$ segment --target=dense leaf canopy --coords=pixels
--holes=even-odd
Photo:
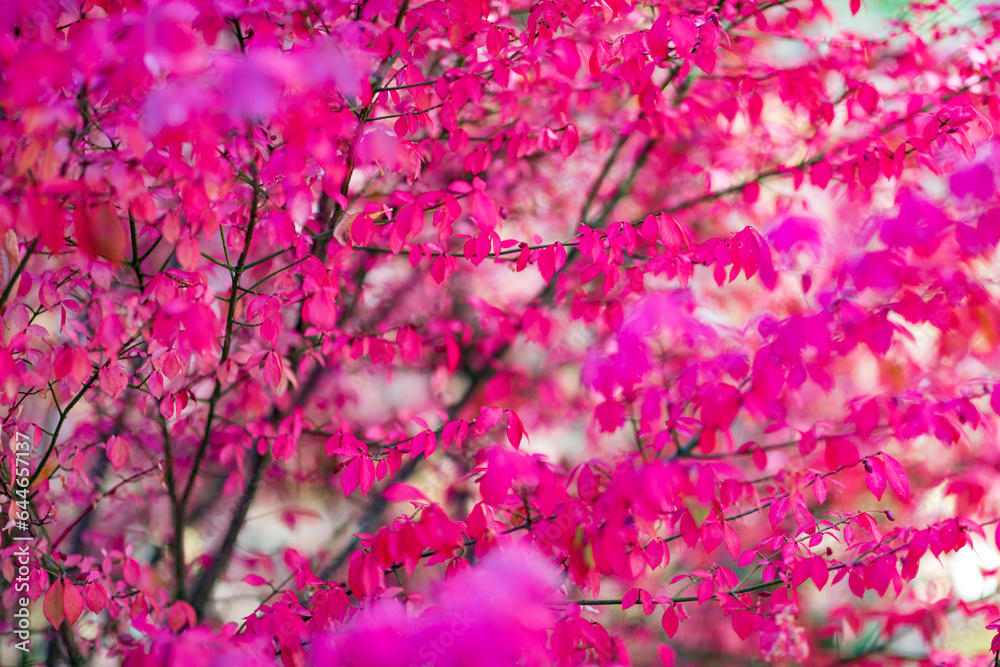
[[[856,0],[663,0],[9,0],[0,14],[0,412],[6,437],[0,491],[6,518],[0,564],[7,633],[3,658],[73,665],[339,665],[908,664],[987,666],[1000,646],[997,590],[1000,447],[1000,197],[993,125],[1000,117],[999,8],[949,12],[948,2],[914,3],[893,18]]]

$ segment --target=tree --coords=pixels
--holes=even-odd
[[[4,11],[0,56],[0,195],[3,429],[9,438],[0,480],[7,520],[1,560],[10,658],[83,666],[105,656],[133,665],[227,664],[476,665],[847,663],[985,664],[1000,647],[996,583],[969,597],[938,564],[977,551],[987,580],[1000,511],[998,246],[1000,223],[992,124],[999,116],[996,6],[943,23],[944,3],[912,4],[902,18],[846,22],[863,8],[797,0],[629,3],[618,0],[435,1],[16,0]],[[990,635],[961,655],[951,625]]]

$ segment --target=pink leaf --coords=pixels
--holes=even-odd
[[[243,582],[255,587],[267,585],[267,580],[260,576],[255,574],[248,574],[243,578]]]
[[[866,484],[875,497],[880,501],[886,486],[886,477],[884,467],[881,461],[876,458],[868,458],[866,461]]]
[[[902,465],[895,459],[887,454],[883,453],[882,457],[884,462],[885,472],[889,486],[904,500],[909,499],[910,487],[908,475]]]
[[[500,421],[504,414],[505,410],[499,407],[493,406],[481,408],[481,413],[475,424],[476,435],[480,435],[496,426]]]
[[[262,369],[264,381],[275,390],[280,383],[282,378],[282,368],[280,358],[276,352],[272,350],[266,356],[263,363]]]
[[[45,593],[45,601],[42,605],[42,611],[54,628],[58,628],[65,619],[70,625],[74,624],[83,612],[83,597],[73,584],[66,577],[61,577],[54,582]]]
[[[679,620],[677,614],[672,605],[664,607],[664,612],[661,624],[668,637],[674,637],[679,627]]]
[[[810,167],[810,182],[818,188],[825,189],[831,180],[833,173],[832,169],[829,163],[824,160],[821,160]]]
[[[560,142],[560,153],[562,158],[566,159],[572,155],[576,150],[579,144],[579,137],[577,129],[573,124],[566,127]]]
[[[858,100],[861,105],[869,115],[874,114],[879,104],[879,95],[874,86],[868,83],[864,83],[859,87],[858,94]]]
[[[82,595],[76,586],[67,579],[64,580],[63,595],[63,608],[66,619],[70,625],[75,624],[82,614],[84,607],[84,600]]]
[[[688,241],[684,232],[677,221],[673,217],[666,213],[662,213],[657,218],[660,241],[668,253],[677,253],[688,246]]]
[[[732,616],[732,625],[734,630],[739,637],[744,640],[750,635],[753,629],[753,616],[750,612],[737,611]]]
[[[783,496],[775,499],[772,503],[769,509],[768,516],[772,528],[776,528],[779,523],[783,520],[786,515],[789,508],[789,500],[787,496]]]
[[[690,54],[696,42],[698,34],[698,29],[694,19],[686,15],[671,15],[668,33],[673,42],[678,56],[684,58]]]
[[[508,419],[507,423],[506,432],[509,443],[516,449],[518,449],[524,432],[522,423],[518,416],[511,410],[507,410]]]
[[[130,448],[127,440],[120,436],[114,434],[105,444],[106,455],[114,470],[119,471],[130,458]]]
[[[818,589],[822,590],[828,581],[829,571],[826,561],[820,556],[816,556],[812,560],[810,568],[810,575],[814,583]]]
[[[123,577],[129,585],[134,586],[138,583],[141,573],[141,568],[137,560],[133,558],[127,558],[122,567]]]
[[[824,504],[828,493],[827,485],[823,477],[817,476],[815,479],[813,486],[813,490],[818,504]]]
[[[723,523],[723,529],[724,539],[727,549],[733,558],[737,559],[740,553],[740,540],[734,529],[727,523]]]
[[[369,344],[369,354],[373,363],[377,366],[387,366],[391,364],[395,357],[396,350],[394,345],[388,341],[376,338],[370,338],[368,342]]]
[[[370,217],[363,214],[356,217],[351,226],[351,239],[358,245],[366,245],[370,243],[374,234],[374,226]]]
[[[562,244],[558,242],[539,250],[538,261],[539,269],[543,278],[546,282],[550,282],[556,273],[565,265],[566,259],[566,253]]]
[[[368,456],[364,455],[358,458],[360,462],[359,477],[359,481],[362,493],[363,498],[371,488],[375,480],[375,467],[372,459]]]
[[[706,521],[702,527],[702,543],[706,553],[710,553],[716,549],[723,540],[724,532],[721,522],[715,521]]]
[[[387,500],[393,502],[418,501],[429,502],[425,494],[415,487],[405,483],[396,483],[384,490],[382,496]]]
[[[113,399],[117,400],[121,395],[127,386],[128,382],[125,372],[117,362],[113,362],[101,367],[99,372],[98,383],[101,390],[110,395]]]
[[[49,587],[45,594],[43,606],[43,613],[53,627],[58,629],[61,624],[66,617],[64,609],[64,596],[65,586],[63,578],[59,578]]]
[[[186,626],[189,627],[195,627],[197,619],[195,610],[192,605],[182,600],[177,600],[170,608],[168,612],[168,623],[172,631],[176,633]]]
[[[360,483],[360,457],[355,457],[345,467],[341,476],[341,484],[346,498],[350,496],[358,487]]]
[[[619,404],[615,401],[604,401],[595,408],[595,417],[603,432],[607,433],[611,433],[615,431],[624,424],[626,416],[624,407]]]
[[[107,607],[108,601],[108,596],[103,586],[99,582],[94,582],[84,586],[84,597],[87,608],[94,613],[99,613]]]
[[[858,161],[858,179],[861,184],[869,189],[877,180],[880,173],[880,164],[875,153],[866,152]]]

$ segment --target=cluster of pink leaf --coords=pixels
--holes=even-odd
[[[438,665],[852,663],[966,664],[948,625],[997,631],[1000,605],[992,596],[963,597],[941,567],[961,551],[999,549],[1000,290],[995,266],[1000,235],[1000,165],[991,127],[1000,117],[999,7],[982,6],[971,25],[937,24],[939,3],[918,3],[873,36],[836,27],[862,7],[809,0],[633,3],[629,0],[258,0],[14,0],[0,16],[0,406],[5,436],[32,440],[30,461],[4,448],[0,489],[6,517],[0,556],[2,603],[12,610],[26,597],[40,631],[31,651],[51,664],[83,665],[110,657],[131,665],[270,664]],[[1000,634],[968,652],[1000,651]],[[20,572],[23,545],[30,544],[29,575]]]

